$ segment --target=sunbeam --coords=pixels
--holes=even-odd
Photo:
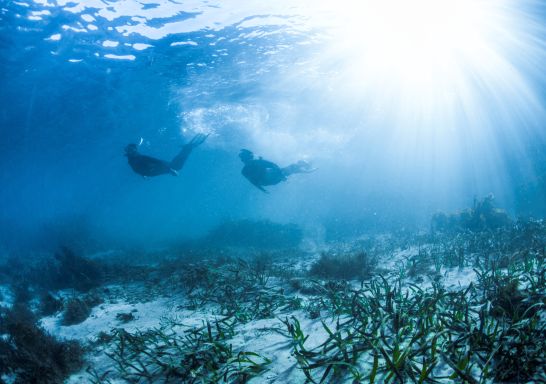
[[[342,150],[354,156],[346,161],[355,164],[354,155],[365,151],[365,156],[358,155],[366,164],[363,169],[381,163],[382,175],[406,184],[410,181],[423,190],[442,185],[442,193],[456,189],[484,192],[488,189],[504,190],[512,177],[523,179],[533,177],[533,167],[528,161],[526,150],[533,142],[546,140],[543,127],[545,112],[540,89],[545,81],[542,62],[546,62],[545,38],[546,34],[537,3],[533,1],[447,0],[422,0],[408,1],[389,0],[385,1],[354,1],[338,3],[323,11],[329,15],[327,32],[330,40],[302,71],[297,71],[285,79],[284,85],[293,89],[304,82],[320,95],[317,110],[333,109],[352,117],[350,121],[338,119],[336,126],[326,128],[333,137],[343,136],[355,148]],[[516,159],[518,166],[508,175],[509,163]]]

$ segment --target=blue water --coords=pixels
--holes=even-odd
[[[79,236],[99,244],[155,247],[201,236],[223,221],[249,219],[298,224],[306,237],[320,244],[331,232],[340,235],[406,229],[427,231],[431,215],[438,211],[452,212],[471,206],[474,198],[494,193],[496,205],[513,216],[546,217],[546,15],[544,3],[531,1],[501,2],[495,19],[471,21],[487,29],[481,46],[458,45],[454,63],[441,47],[409,42],[401,53],[392,48],[407,35],[402,33],[391,39],[359,27],[360,16],[370,25],[364,14],[350,14],[355,1],[336,4],[296,2],[194,1],[0,0],[0,247],[4,250],[23,247],[50,248]],[[194,151],[178,177],[168,175],[145,179],[131,171],[122,152],[126,144],[142,142],[141,153],[170,160],[195,133],[211,133],[206,142]],[[318,169],[313,174],[295,175],[263,194],[242,177],[238,151],[244,147],[282,166],[304,159]],[[432,28],[417,38],[423,40],[436,33]],[[484,7],[496,7],[483,0]]]

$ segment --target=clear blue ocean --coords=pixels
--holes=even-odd
[[[473,200],[494,193],[496,203],[514,216],[544,217],[546,211],[545,172],[545,9],[539,1],[466,4],[476,15],[445,14],[440,11],[407,10],[393,2],[367,10],[367,5],[291,2],[72,1],[3,1],[1,5],[1,55],[0,124],[2,128],[1,201],[0,221],[7,243],[27,242],[43,227],[81,224],[92,226],[99,236],[155,244],[202,235],[223,221],[246,219],[296,223],[315,237],[331,230],[380,231],[407,228],[426,228],[433,212],[459,210],[471,205]],[[237,155],[243,147],[281,166],[303,159],[318,169],[312,174],[295,177],[271,188],[270,194],[261,193],[240,175],[242,164]],[[163,176],[144,181],[128,167],[123,148],[128,144],[142,142],[139,152],[169,161],[196,132],[211,135],[189,158],[178,178]]]

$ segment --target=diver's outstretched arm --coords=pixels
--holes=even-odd
[[[174,170],[180,170],[184,165],[186,161],[192,150],[201,144],[206,140],[209,135],[201,134],[196,134],[189,143],[185,144],[182,149],[173,159],[170,163],[170,167]]]
[[[282,173],[286,177],[290,176],[291,174],[300,173],[309,173],[313,172],[318,168],[312,168],[310,164],[305,161],[301,160],[298,162],[290,165],[286,167],[281,169]]]

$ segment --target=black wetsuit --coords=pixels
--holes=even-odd
[[[151,177],[166,174],[170,174],[175,176],[178,174],[172,165],[168,162],[148,156],[137,153],[132,154],[127,154],[129,164],[134,172],[146,177]]]
[[[260,158],[256,159],[251,151],[242,148],[239,155],[244,164],[242,171],[243,176],[249,180],[252,184],[264,192],[268,192],[262,187],[267,186],[274,185],[287,180],[288,176],[297,173],[309,173],[314,171],[306,161],[300,161],[283,168],[281,168],[274,163]]]
[[[138,147],[134,144],[129,144],[125,149],[129,164],[133,170],[135,172],[145,177],[151,177],[166,174],[170,174],[174,176],[178,175],[178,171],[183,168],[186,161],[193,149],[204,142],[209,135],[197,134],[189,143],[184,145],[179,153],[169,162],[138,153]]]
[[[261,159],[251,160],[246,162],[242,170],[242,174],[255,186],[265,192],[267,191],[262,187],[264,186],[275,185],[287,179],[285,172],[277,165],[269,161]]]

